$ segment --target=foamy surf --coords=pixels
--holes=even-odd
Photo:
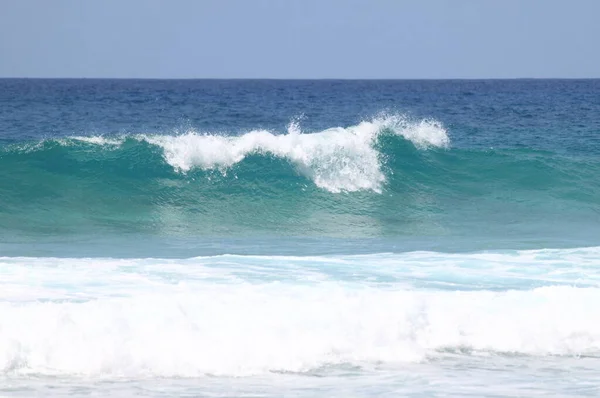
[[[600,354],[600,312],[595,304],[600,298],[599,248],[590,249],[463,254],[419,253],[321,257],[222,256],[185,259],[96,259],[0,258],[0,372],[9,375],[61,375],[99,377],[194,377],[208,375],[233,376],[265,375],[274,372],[308,372],[330,366],[397,366],[443,359],[449,353],[456,355],[594,356]]]
[[[443,356],[447,352],[536,355],[598,355],[600,351],[600,315],[593,304],[600,299],[600,288],[549,287],[523,291],[499,292],[444,292],[362,288],[333,283],[325,283],[312,287],[283,284],[254,285],[242,283],[236,285],[154,286],[155,292],[134,293],[123,297],[100,298],[82,302],[56,302],[1,303],[0,368],[4,373],[20,373],[139,377],[146,375],[169,377],[192,377],[205,375],[246,376],[276,371],[307,372],[324,366],[348,364],[358,366],[380,363],[393,364],[423,361]]]

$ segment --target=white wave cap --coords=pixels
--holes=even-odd
[[[194,168],[225,170],[252,154],[267,154],[289,160],[301,174],[311,179],[317,186],[332,192],[368,190],[380,192],[386,177],[381,169],[381,155],[375,147],[376,138],[384,130],[390,131],[410,141],[419,149],[425,149],[429,147],[448,147],[449,139],[445,129],[439,122],[432,120],[422,120],[414,123],[401,116],[386,116],[345,128],[340,127],[332,128],[316,133],[302,134],[296,121],[290,124],[287,134],[277,135],[265,130],[252,131],[243,135],[234,137],[230,136],[203,134],[192,132],[175,136],[140,136],[140,138],[163,149],[165,160],[178,171],[186,172]]]
[[[158,146],[162,149],[164,160],[177,171],[185,173],[195,168],[206,170],[218,170],[225,174],[231,167],[253,154],[269,155],[288,160],[299,173],[314,182],[319,187],[333,193],[363,191],[380,192],[386,179],[382,166],[382,155],[375,145],[380,134],[395,134],[409,141],[417,148],[423,150],[433,147],[446,148],[451,144],[446,130],[440,122],[430,119],[415,121],[401,115],[385,115],[347,127],[336,127],[313,133],[302,133],[298,120],[291,120],[286,134],[278,134],[265,130],[256,130],[237,136],[201,133],[192,130],[182,134],[172,135],[137,134],[112,137],[100,135],[74,136],[56,140],[60,145],[69,146],[80,143],[100,146],[107,150],[119,149],[129,138]],[[44,140],[33,145],[27,144],[20,150],[33,151],[41,149]]]

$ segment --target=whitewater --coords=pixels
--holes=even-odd
[[[99,383],[114,380],[125,391],[139,380],[158,377],[166,384],[197,378],[211,382],[233,377],[241,383],[263,383],[276,375],[311,384],[313,376],[335,380],[345,374],[367,374],[365,383],[376,374],[407,377],[428,364],[445,367],[459,359],[464,363],[486,361],[485,370],[505,372],[505,377],[519,369],[502,369],[502,364],[513,359],[525,366],[547,366],[550,357],[559,365],[583,357],[581,366],[597,372],[597,364],[584,361],[600,355],[600,312],[594,303],[600,298],[600,248],[455,254],[427,252],[349,256],[288,257],[274,256],[219,256],[182,259],[117,259],[1,258],[0,307],[0,380],[11,385],[33,377],[39,382],[59,377],[68,385]],[[548,378],[559,368],[546,370]]]

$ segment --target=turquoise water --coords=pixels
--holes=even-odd
[[[600,312],[594,304],[600,296],[600,81],[594,80],[438,81],[0,80],[0,395],[76,396],[96,393],[105,396],[368,396],[393,394],[407,396],[596,396],[600,387],[595,377],[600,366]]]

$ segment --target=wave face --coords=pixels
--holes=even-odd
[[[4,144],[0,153],[0,185],[5,233],[80,233],[100,229],[179,235],[283,234],[290,236],[348,236],[352,237],[462,235],[476,223],[493,226],[498,236],[516,233],[497,221],[498,214],[510,214],[514,219],[552,234],[555,224],[543,224],[546,217],[559,217],[585,237],[598,220],[600,204],[600,161],[590,156],[566,156],[556,152],[526,149],[475,149],[452,147],[447,129],[435,120],[412,121],[402,116],[394,115],[362,122],[356,126],[331,128],[315,133],[301,133],[298,123],[291,123],[285,135],[258,129],[237,135],[202,134],[191,130],[175,135],[132,134],[113,136],[76,136],[23,143]]]
[[[471,356],[596,356],[600,354],[600,319],[595,304],[600,297],[600,276],[597,265],[600,248],[496,253],[450,254],[425,252],[326,257],[224,256],[194,258],[182,260],[148,259],[98,259],[0,258],[3,275],[0,288],[0,374],[111,377],[148,377],[250,376],[278,372],[310,372],[330,366],[380,367],[432,361],[456,354]]]

